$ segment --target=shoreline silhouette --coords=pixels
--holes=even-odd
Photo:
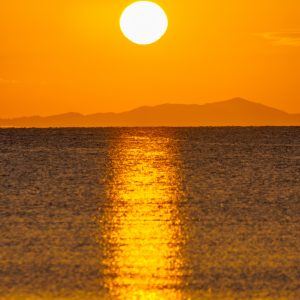
[[[275,108],[240,98],[236,98],[228,100],[200,105],[194,104],[165,104],[154,106],[142,106],[132,110],[120,113],[100,113],[85,115],[78,113],[68,113],[44,117],[38,116],[14,118],[10,119],[0,119],[0,127],[5,128],[9,127],[22,128],[77,127],[157,127],[161,126],[172,127],[224,126],[300,126],[300,114],[291,114]]]

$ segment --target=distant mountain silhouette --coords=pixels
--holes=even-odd
[[[0,119],[0,127],[102,127],[125,126],[300,126],[300,114],[289,114],[280,110],[240,98],[235,98],[230,100],[200,105],[168,104],[164,104],[152,107],[148,106],[144,106],[133,110],[121,113],[101,113],[89,115],[84,115],[77,113],[69,113],[45,117],[36,116],[11,119]]]

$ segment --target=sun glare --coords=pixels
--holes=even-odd
[[[151,44],[159,40],[165,33],[168,27],[168,19],[164,11],[160,6],[155,3],[148,1],[138,1],[128,6],[123,12],[120,19],[120,26],[123,33],[128,39],[134,43],[141,45],[146,45]]]

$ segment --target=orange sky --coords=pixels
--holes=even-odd
[[[231,98],[237,96],[246,98],[291,112],[300,113],[300,0],[211,0],[207,1],[191,0],[177,1],[165,0],[157,1],[165,10],[169,18],[169,29],[165,37],[157,43],[149,46],[140,46],[130,43],[121,33],[119,27],[119,17],[124,8],[133,1],[119,0],[114,1],[108,0],[1,0],[0,7],[0,117],[12,117],[34,115],[47,115],[72,111],[88,113],[114,111],[118,112],[144,105],[154,105],[164,103],[203,103]]]

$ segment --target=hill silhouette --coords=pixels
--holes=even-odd
[[[69,113],[45,117],[36,116],[11,119],[0,119],[0,127],[98,127],[131,126],[300,126],[300,114],[290,114],[280,110],[240,98],[236,98],[228,100],[201,105],[169,104],[164,104],[152,107],[148,106],[140,107],[130,111],[119,113],[100,113],[89,115],[84,115],[77,113]]]

